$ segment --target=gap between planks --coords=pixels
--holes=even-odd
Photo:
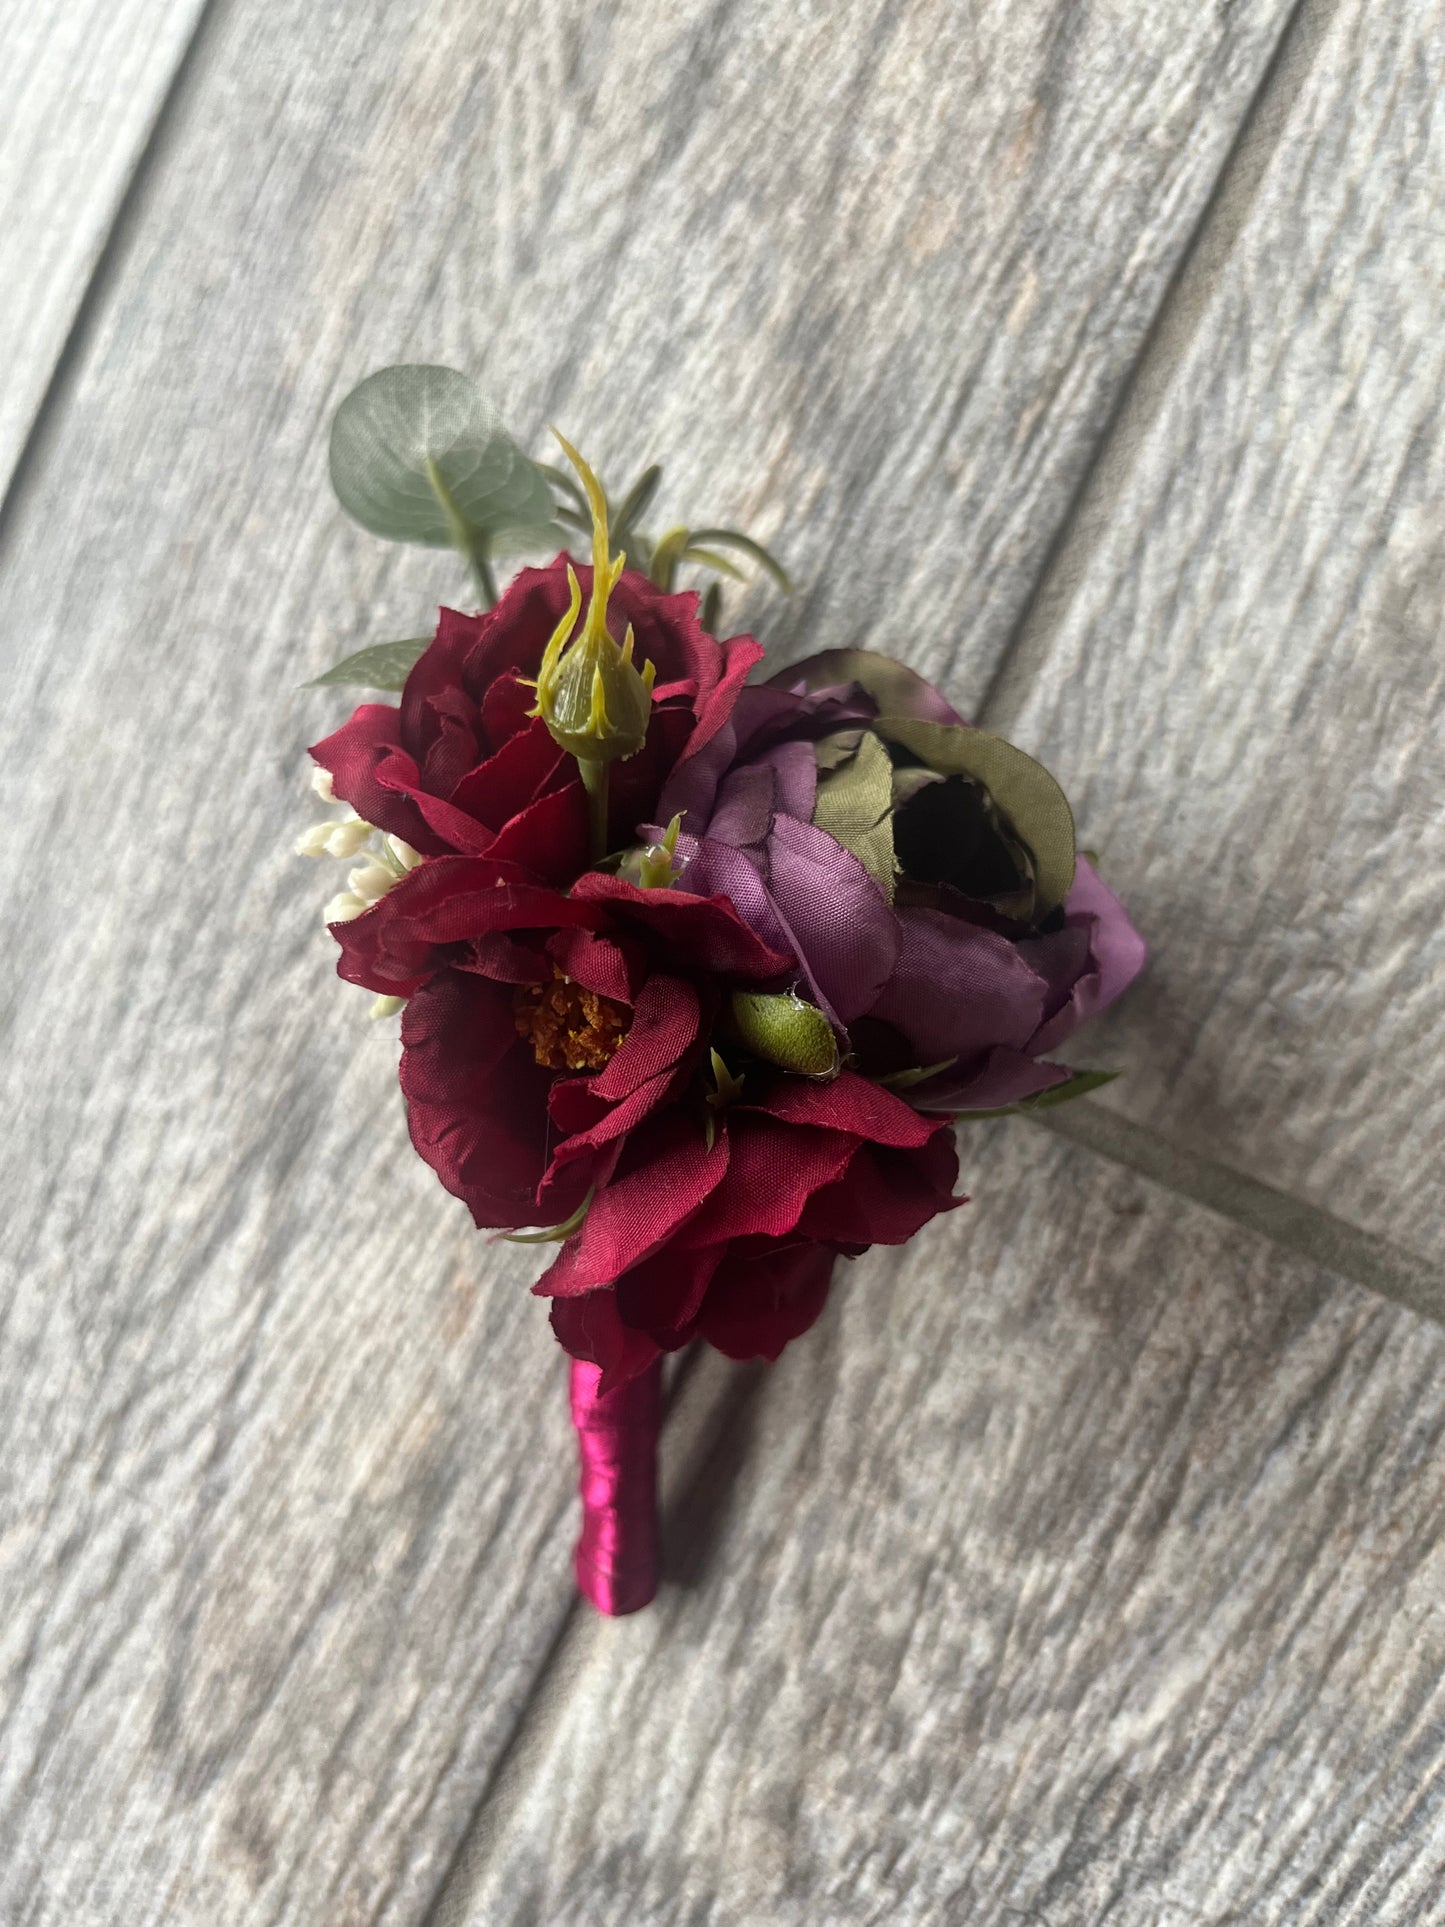
[[[189,36],[164,89],[106,233],[18,449],[8,478],[0,492],[0,556],[4,551],[11,523],[47,440],[51,423],[62,408],[124,252],[127,237],[143,204],[151,180],[164,154],[176,104],[187,84],[204,36],[219,11],[220,0],[203,0]]]
[[[979,707],[979,720],[1001,729],[1018,710],[1030,683],[1044,668],[1052,641],[1081,573],[1079,562],[1094,529],[1111,515],[1135,451],[1162,404],[1203,312],[1206,294],[1226,269],[1282,133],[1289,104],[1300,92],[1335,11],[1338,0],[1296,0],[1161,299],[1156,313],[1040,564],[1038,574],[994,668]]]

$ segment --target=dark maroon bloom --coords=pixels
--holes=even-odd
[[[623,575],[610,606],[658,674],[644,747],[611,769],[609,847],[657,841],[674,812],[684,819],[671,886],[646,888],[592,862],[586,800],[573,763],[529,711],[541,652],[569,605],[564,558],[546,570],[524,570],[489,616],[443,615],[436,639],[412,671],[398,708],[369,704],[313,753],[361,817],[411,844],[425,859],[354,921],[334,925],[345,979],[405,1000],[401,1078],[414,1145],[484,1228],[559,1227],[560,1251],[536,1290],[553,1299],[553,1327],[570,1353],[600,1367],[599,1396],[698,1336],[734,1357],[774,1356],[821,1311],[836,1256],[904,1240],[957,1201],[951,1113],[1012,1103],[1069,1075],[1042,1058],[1137,972],[1143,951],[1115,899],[1073,853],[1072,824],[1050,778],[1009,746],[966,728],[937,692],[885,658],[832,654],[759,688],[741,684],[761,652],[748,637],[719,644],[697,625],[694,595],[665,596],[638,575]],[[761,1002],[785,1023],[800,997],[814,1030],[837,1039],[837,1073],[804,1077],[751,1023]]]
[[[474,617],[443,609],[435,639],[410,672],[399,706],[363,705],[341,729],[310,752],[332,775],[336,792],[367,821],[404,839],[424,856],[483,855],[519,864],[551,882],[568,883],[587,863],[587,811],[575,763],[554,741],[542,718],[529,718],[536,694],[524,679],[535,678],[548,639],[569,607],[565,557],[545,569],[522,569],[492,612]],[[652,817],[663,782],[706,745],[726,721],[744,678],[763,653],[750,636],[719,642],[700,629],[694,593],[665,595],[637,573],[627,572],[612,593],[610,609],[617,622],[634,626],[638,658],[656,665],[653,710],[645,748],[613,771],[610,818],[618,841],[628,841],[634,822]],[[585,595],[591,591],[592,570],[580,563],[575,570]]]

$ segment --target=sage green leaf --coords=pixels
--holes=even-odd
[[[820,777],[812,822],[854,855],[892,903],[897,873],[892,826],[893,767],[885,747],[875,734],[863,733],[852,756]]]
[[[380,536],[427,546],[454,546],[469,556],[475,553],[478,536],[495,538],[504,531],[542,526],[554,520],[553,495],[543,472],[511,441],[474,384],[456,370],[428,365],[400,365],[382,369],[362,382],[340,405],[332,424],[329,459],[332,484],[343,508],[360,524]]]
[[[877,733],[917,757],[926,767],[941,774],[969,776],[985,786],[1000,813],[1032,857],[1034,873],[1034,916],[1044,916],[1063,901],[1073,883],[1075,871],[1075,836],[1072,812],[1062,789],[1046,769],[1019,749],[987,731],[904,716],[880,716],[873,725]]]
[[[754,1054],[784,1069],[804,1075],[823,1077],[834,1075],[838,1066],[837,1044],[829,1021],[817,1007],[790,993],[775,994],[735,991],[731,1000],[731,1014],[739,1037]]]
[[[791,594],[793,589],[791,580],[777,559],[762,544],[740,532],[728,529],[714,528],[692,531],[692,542],[705,546],[734,548],[751,559],[768,573],[785,594]]]
[[[543,524],[511,527],[498,530],[491,535],[488,544],[488,552],[491,556],[507,558],[544,555],[550,560],[561,549],[567,546],[566,532],[559,517],[558,521]]]
[[[332,685],[355,686],[395,692],[401,690],[412,667],[431,642],[432,637],[420,637],[373,644],[347,657],[303,686],[316,687]]]
[[[1016,1115],[1028,1115],[1053,1108],[1087,1095],[1115,1080],[1120,1073],[1107,1071],[1077,1071],[1062,1083],[1022,1100],[1016,1104],[992,1110],[957,1112],[956,1116],[964,1121]]]
[[[716,635],[722,604],[722,595],[720,586],[716,581],[708,584],[703,596],[699,617],[700,626],[708,635]]]
[[[852,683],[860,685],[876,702],[881,713],[893,716],[940,719],[940,709],[947,715],[947,707],[935,689],[907,665],[887,655],[867,650],[833,649],[816,654],[779,672],[772,680],[791,687],[801,680],[809,691]]]
[[[590,517],[585,493],[577,477],[569,471],[547,462],[538,462],[534,465],[549,481],[569,495],[575,508],[581,515],[583,526],[590,528]]]

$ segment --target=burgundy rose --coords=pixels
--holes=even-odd
[[[549,881],[567,883],[589,863],[586,803],[574,761],[554,740],[543,718],[528,716],[536,704],[534,681],[548,640],[569,607],[566,556],[544,569],[522,569],[493,610],[478,617],[442,610],[435,639],[412,668],[398,706],[363,704],[342,728],[310,752],[332,776],[335,793],[368,822],[403,839],[424,856],[470,855],[517,863]],[[656,682],[645,748],[613,769],[609,821],[619,841],[629,840],[633,823],[654,815],[662,782],[705,746],[726,721],[746,674],[763,653],[746,635],[719,642],[700,629],[694,593],[665,594],[636,572],[624,572],[611,595],[610,610],[617,623],[633,625],[638,656],[655,665]],[[583,593],[590,594],[593,569],[574,564]]]

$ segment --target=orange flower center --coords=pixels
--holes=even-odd
[[[604,1068],[626,1037],[630,1012],[626,1007],[571,980],[554,966],[554,979],[549,983],[518,986],[514,994],[514,1015],[517,1032],[530,1043],[538,1064],[550,1070],[594,1071]]]

